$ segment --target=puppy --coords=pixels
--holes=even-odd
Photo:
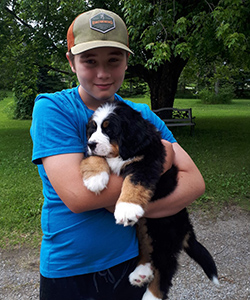
[[[148,203],[164,197],[173,192],[178,183],[177,178],[178,168],[174,166],[161,176],[166,155],[159,131],[139,113],[123,102],[117,101],[105,104],[97,109],[90,119],[87,125],[88,151],[89,157],[83,160],[80,167],[84,184],[88,189],[97,194],[101,192],[108,184],[110,171],[124,178],[121,193],[116,205],[114,215],[117,224],[130,225],[138,224],[137,229],[140,248],[140,259],[137,267],[129,276],[130,284],[137,286],[148,285],[142,300],[157,300],[166,299],[172,283],[172,279],[177,269],[179,252],[183,250],[202,267],[209,279],[218,284],[217,268],[212,257],[205,247],[197,241],[186,208],[175,215],[168,217],[156,219],[142,218]]]

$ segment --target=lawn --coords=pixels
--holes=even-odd
[[[230,105],[202,105],[198,100],[176,99],[174,106],[178,108],[187,108],[192,107],[196,123],[194,136],[190,136],[188,128],[172,128],[173,132],[178,141],[191,156],[201,171],[206,181],[206,193],[192,205],[193,209],[197,207],[207,210],[221,207],[227,205],[236,204],[250,210],[249,200],[250,196],[249,190],[250,182],[250,100],[236,100]],[[41,206],[43,201],[41,184],[36,167],[31,162],[32,143],[29,135],[30,121],[13,120],[9,118],[12,102],[12,97],[0,101],[0,188],[1,192],[0,201],[0,247],[13,246],[25,243],[36,247],[41,238],[40,221]],[[134,98],[133,101],[142,102],[148,102],[148,98]]]
[[[224,203],[237,203],[244,207],[250,208],[250,193],[249,189],[250,185],[250,100],[236,100],[230,105],[203,105],[194,100],[187,102],[193,110],[193,115],[196,116],[195,136],[190,139],[186,136],[176,134],[179,141],[195,161],[204,176],[206,184],[206,193],[200,200],[212,200],[215,204]],[[179,100],[174,104],[183,108],[186,104],[184,100]]]
[[[23,121],[8,119],[12,98],[8,98],[0,101],[0,181],[0,235],[0,248],[9,245],[14,246],[20,243],[26,242],[31,245],[36,246],[41,237],[40,222],[40,217],[42,202],[42,186],[38,175],[36,166],[31,163],[31,159],[32,143],[29,134],[30,121]]]
[[[194,136],[190,136],[190,129],[187,127],[171,128],[174,135],[183,148],[188,152],[193,159],[203,175],[206,183],[206,193],[192,206],[201,205],[206,209],[216,206],[218,208],[225,205],[237,204],[246,209],[250,210],[250,112],[250,100],[233,100],[233,103],[229,105],[205,105],[196,99],[176,99],[174,105],[177,108],[192,108],[193,115],[195,119],[196,124],[194,132]],[[144,98],[134,99],[136,102],[142,102]]]

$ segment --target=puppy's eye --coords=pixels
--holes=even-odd
[[[102,125],[103,128],[107,128],[109,125],[109,121],[107,120],[105,120]]]

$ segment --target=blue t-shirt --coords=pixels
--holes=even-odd
[[[58,278],[78,275],[100,271],[106,269],[130,259],[138,255],[138,244],[135,227],[125,227],[116,224],[113,214],[104,209],[100,209],[76,214],[69,210],[54,190],[43,167],[41,159],[48,156],[70,153],[86,153],[86,124],[93,111],[87,108],[80,96],[77,88],[66,90],[52,94],[41,94],[36,98],[33,113],[32,125],[30,130],[33,143],[33,151],[32,160],[37,166],[43,185],[44,201],[41,220],[43,235],[40,258],[40,272],[44,277],[53,278]],[[143,117],[153,123],[161,132],[163,138],[171,142],[175,142],[172,134],[161,120],[144,104],[136,104],[123,99],[119,96],[115,95],[116,100],[123,101],[142,113]]]

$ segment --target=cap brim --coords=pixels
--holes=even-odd
[[[84,43],[73,46],[71,49],[72,54],[74,55],[93,49],[103,47],[112,47],[122,49],[132,54],[134,54],[132,50],[131,50],[125,45],[121,43],[117,42],[107,41],[100,40],[102,41],[100,41],[96,40],[98,41],[84,42]]]

